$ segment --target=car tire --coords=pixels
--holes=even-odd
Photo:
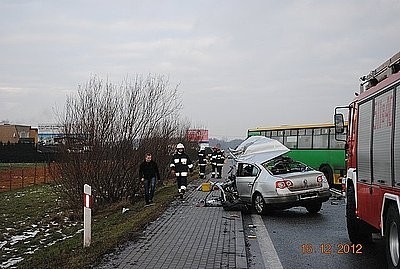
[[[253,206],[257,213],[258,214],[262,215],[267,213],[267,206],[264,199],[260,193],[255,193],[253,200]]]
[[[384,232],[386,251],[386,256],[387,264],[388,268],[400,268],[400,259],[399,254],[400,248],[399,244],[400,226],[400,219],[397,206],[391,205],[388,209],[385,221],[385,232]]]
[[[315,214],[319,212],[321,210],[322,206],[322,202],[315,202],[317,203],[310,204],[305,206],[307,210],[310,214]]]
[[[334,187],[333,172],[329,165],[325,165],[323,166],[322,166],[319,170],[323,173],[327,180],[329,185],[329,188],[333,188]]]
[[[349,184],[347,187],[347,191],[346,195],[347,199],[346,208],[346,219],[347,229],[350,241],[355,244],[359,243],[363,243],[370,242],[372,237],[372,232],[365,226],[367,225],[360,222],[362,221],[358,219],[355,212],[356,212],[355,190],[353,185]]]

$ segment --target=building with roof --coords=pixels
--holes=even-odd
[[[4,144],[8,144],[27,143],[37,144],[38,140],[38,129],[36,128],[32,128],[31,126],[21,125],[3,124],[1,125],[0,126],[0,142]]]

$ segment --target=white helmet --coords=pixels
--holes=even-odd
[[[178,143],[176,147],[176,149],[184,149],[184,145],[182,143]]]

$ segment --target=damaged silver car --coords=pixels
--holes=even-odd
[[[254,208],[259,214],[263,214],[275,209],[286,209],[297,206],[303,206],[311,213],[316,213],[320,211],[323,202],[327,201],[330,196],[329,186],[327,180],[322,172],[315,170],[304,164],[294,160],[284,155],[290,150],[276,140],[260,136],[252,136],[247,139],[234,150],[230,150],[231,156],[234,160],[235,173],[223,187],[223,201],[230,204],[239,202]]]

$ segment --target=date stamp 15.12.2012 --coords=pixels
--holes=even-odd
[[[337,244],[323,243],[316,245],[306,243],[308,244],[302,244],[301,247],[301,253],[304,254],[309,254],[318,253],[327,255],[336,254],[362,254],[363,248],[362,244],[340,243]]]

